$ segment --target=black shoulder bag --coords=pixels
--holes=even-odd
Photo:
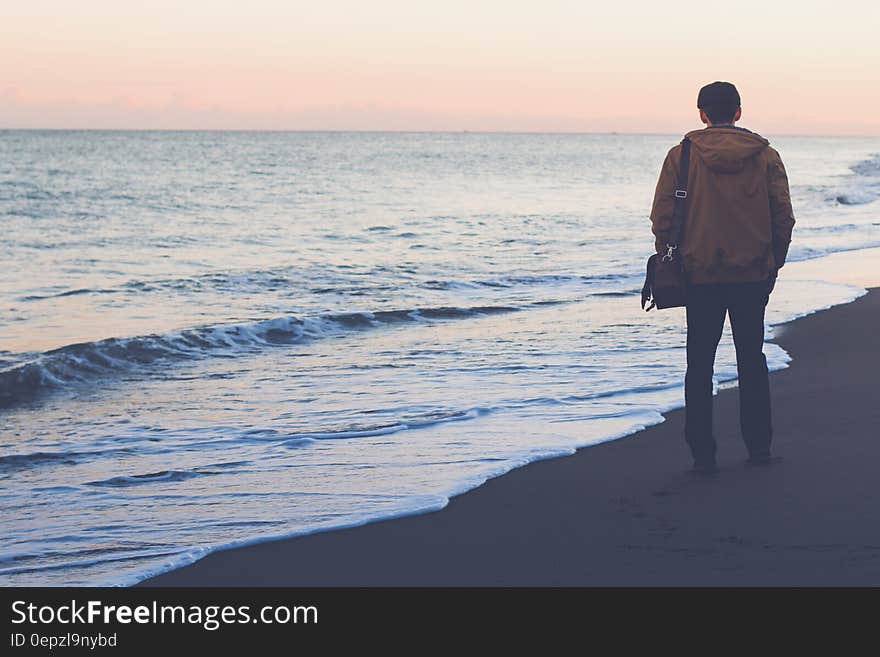
[[[647,312],[655,307],[661,309],[685,306],[687,283],[681,256],[678,252],[687,211],[689,163],[691,142],[686,136],[682,141],[681,146],[679,181],[679,188],[675,190],[675,201],[672,228],[670,232],[670,241],[666,246],[666,254],[654,254],[647,260],[646,277],[641,296],[641,306]]]

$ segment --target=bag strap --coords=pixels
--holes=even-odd
[[[663,259],[671,259],[680,242],[687,212],[688,184],[691,143],[690,138],[686,137],[681,141],[680,167],[679,172],[678,187],[675,191],[674,212],[672,226],[670,233],[670,241],[667,245],[667,252]]]
[[[641,292],[641,307],[647,312],[654,308],[656,304],[653,299],[654,269],[655,260],[658,256],[655,254],[650,257],[647,261],[645,282]]]

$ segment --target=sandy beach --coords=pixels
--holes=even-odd
[[[582,449],[572,456],[537,462],[511,472],[457,498],[439,512],[394,519],[353,528],[264,543],[214,553],[196,563],[142,582],[148,586],[291,585],[295,586],[606,585],[880,585],[880,509],[876,475],[880,454],[877,429],[880,419],[875,378],[880,359],[875,343],[880,312],[880,288],[854,302],[803,318],[777,329],[776,341],[794,358],[790,368],[770,375],[774,407],[774,450],[784,461],[770,466],[748,466],[739,434],[736,388],[721,390],[716,399],[716,427],[721,473],[712,477],[688,474],[689,459],[683,439],[683,410],[667,413],[665,422],[623,439]]]

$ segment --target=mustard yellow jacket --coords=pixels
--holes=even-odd
[[[687,133],[692,143],[688,180],[687,214],[679,248],[689,281],[696,284],[758,281],[773,276],[785,261],[795,220],[791,204],[787,175],[779,153],[760,135],[741,128],[713,126]],[[678,186],[681,144],[669,151],[662,166],[652,206],[651,219],[657,253],[666,253],[666,244],[676,240],[671,234],[674,205],[674,193]]]

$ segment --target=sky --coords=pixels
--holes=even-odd
[[[590,0],[327,0],[301,1],[133,0],[4,0],[0,25],[0,128],[263,129],[312,130],[430,130],[675,133],[700,126],[695,106],[698,87],[715,80],[734,81],[743,97],[743,126],[773,134],[879,135],[880,127],[880,2],[862,0],[746,0],[726,2],[640,0],[596,3]]]

